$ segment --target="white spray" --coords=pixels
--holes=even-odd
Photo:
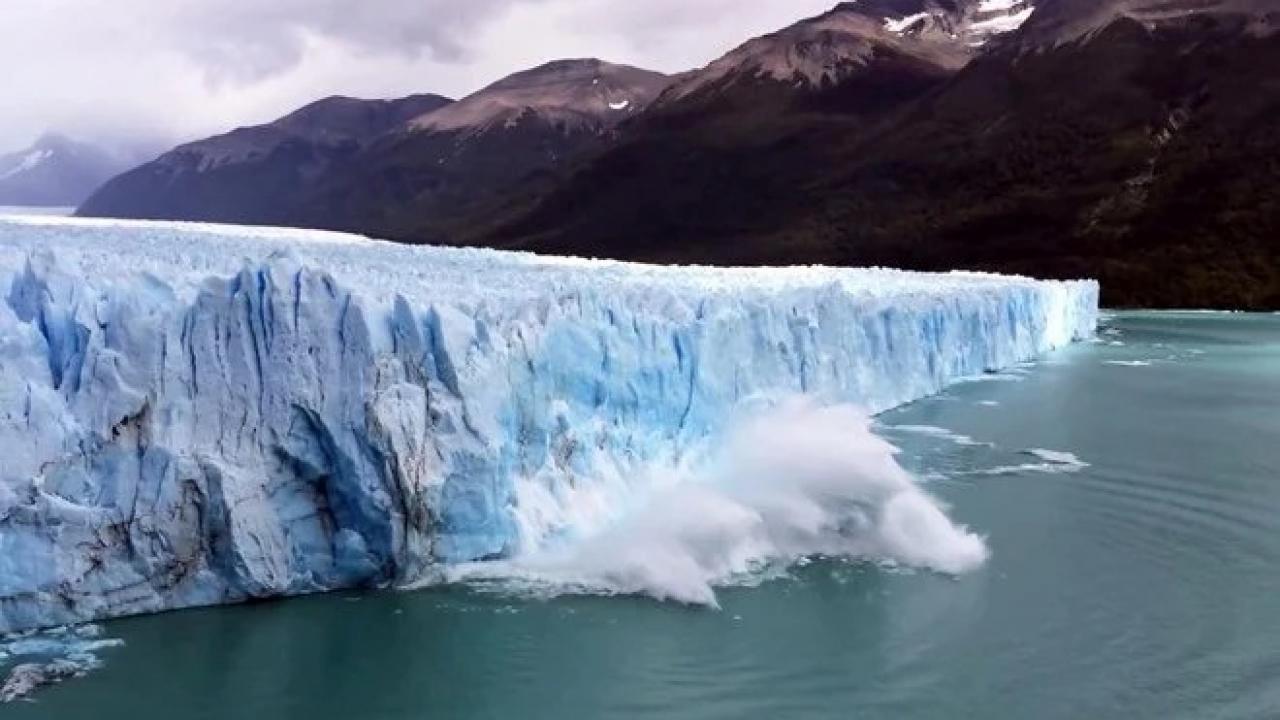
[[[527,552],[509,561],[468,564],[451,569],[449,579],[550,593],[647,594],[657,599],[716,606],[715,586],[735,583],[807,557],[820,556],[893,562],[954,575],[979,567],[989,555],[983,539],[951,521],[936,500],[925,493],[895,459],[896,448],[874,434],[869,416],[850,406],[821,407],[810,401],[795,398],[737,424],[701,473],[660,483],[644,503],[610,526]]]

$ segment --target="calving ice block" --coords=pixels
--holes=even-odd
[[[925,274],[880,269],[659,267],[479,250],[400,246],[334,233],[198,225],[32,218],[0,222],[0,631],[197,605],[361,586],[419,582],[458,562],[511,557],[609,516],[609,505],[656,464],[677,462],[717,435],[742,406],[800,394],[823,404],[852,404],[877,412],[939,391],[950,382],[1024,361],[1094,332],[1099,288],[1092,282],[1051,282],[973,273]]]

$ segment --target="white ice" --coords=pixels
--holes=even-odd
[[[654,496],[656,469],[687,467],[700,478],[735,419],[768,412],[782,398],[803,394],[819,407],[854,405],[874,413],[938,392],[956,379],[998,371],[1095,333],[1098,287],[1092,282],[1050,282],[972,273],[924,274],[875,269],[749,269],[669,268],[474,250],[400,246],[332,232],[24,217],[0,220],[0,602],[0,632],[126,614],[343,588],[418,582],[458,563],[515,558],[616,528]]]

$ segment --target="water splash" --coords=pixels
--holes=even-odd
[[[954,574],[975,570],[989,555],[984,539],[950,520],[941,504],[922,490],[913,477],[896,461],[896,448],[873,433],[870,417],[850,406],[821,407],[808,400],[787,401],[740,423],[697,473],[671,467],[667,473],[687,475],[662,484],[623,518],[603,529],[523,553],[511,560],[460,565],[446,571],[449,580],[509,591],[541,593],[641,594],[689,604],[717,606],[715,587],[758,580],[807,557],[822,556],[886,562]]]

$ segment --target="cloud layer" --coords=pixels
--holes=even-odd
[[[170,143],[272,119],[315,98],[335,93],[380,98],[429,91],[458,97],[516,70],[559,57],[595,57],[673,72],[703,65],[747,38],[828,9],[834,0],[647,0],[187,0],[6,0],[0,27],[0,64],[8,80],[0,101],[0,152],[23,147],[44,131],[54,130],[102,142]]]

